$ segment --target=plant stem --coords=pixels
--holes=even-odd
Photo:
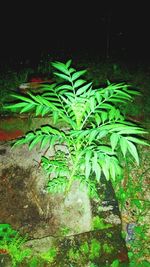
[[[76,153],[75,162],[73,164],[73,169],[71,174],[69,178],[68,186],[66,188],[65,193],[65,197],[67,195],[70,189],[74,179],[74,176],[76,172],[77,166],[78,168],[78,163],[80,159],[80,156],[78,152],[79,152],[77,149]],[[81,147],[77,148],[80,149],[80,148]]]

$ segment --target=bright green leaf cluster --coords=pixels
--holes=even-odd
[[[16,142],[15,145],[20,145],[28,143],[30,150],[40,142],[41,149],[47,147],[52,148],[59,144],[66,147],[66,151],[63,155],[62,158],[58,157],[58,153],[52,158],[42,158],[42,165],[50,176],[50,180],[48,186],[48,190],[52,192],[61,191],[61,187],[68,192],[74,180],[78,179],[82,183],[86,184],[91,188],[90,192],[95,195],[95,186],[100,180],[102,172],[107,180],[112,179],[115,181],[117,177],[122,175],[120,163],[118,156],[118,151],[121,150],[124,159],[128,153],[132,155],[139,165],[139,158],[136,144],[143,145],[148,145],[145,141],[136,135],[146,133],[142,128],[132,123],[125,120],[117,104],[132,100],[132,96],[138,94],[138,92],[131,90],[129,86],[123,83],[116,84],[108,82],[106,88],[93,88],[93,82],[87,82],[81,77],[86,73],[86,69],[77,71],[71,65],[73,61],[69,60],[65,63],[56,61],[51,63],[56,70],[53,74],[58,77],[58,82],[50,85],[41,85],[41,93],[34,93],[28,92],[27,96],[17,95],[13,96],[19,102],[12,105],[7,105],[5,108],[13,110],[19,109],[20,113],[30,111],[35,112],[36,116],[40,115],[45,116],[46,114],[52,116],[55,127],[47,126],[43,126],[34,132],[30,132]],[[67,130],[61,131],[57,126],[59,121],[63,122],[67,126]],[[91,178],[94,174],[95,182]]]

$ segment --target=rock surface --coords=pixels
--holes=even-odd
[[[41,151],[38,146],[29,152],[27,145],[11,149],[11,142],[0,142],[0,205],[1,209],[0,216],[0,222],[10,224],[12,228],[18,231],[23,235],[28,234],[28,241],[25,246],[32,248],[34,256],[47,250],[52,245],[57,245],[63,252],[66,243],[69,250],[72,243],[75,246],[80,243],[86,242],[97,238],[101,244],[107,239],[108,243],[115,248],[111,254],[103,256],[103,264],[107,262],[112,262],[116,257],[124,261],[128,261],[125,243],[121,236],[121,224],[118,207],[111,186],[102,180],[102,184],[99,189],[99,193],[104,197],[99,200],[91,200],[88,196],[86,188],[81,191],[77,182],[74,183],[67,197],[62,194],[50,194],[45,191],[45,187],[47,182],[47,178],[45,173],[39,165],[41,156],[44,151]],[[104,224],[97,226],[93,226],[93,219],[98,217],[103,218]],[[60,255],[63,266],[68,266],[61,252]],[[53,151],[47,151],[46,156],[52,155]],[[110,228],[107,229],[107,224],[110,224]],[[108,235],[106,233],[112,233]]]

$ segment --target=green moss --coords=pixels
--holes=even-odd
[[[40,256],[41,258],[50,263],[52,263],[54,261],[57,254],[57,249],[54,247],[51,248],[46,252],[41,253]]]
[[[0,224],[0,246],[3,239],[5,239],[5,241],[11,241],[12,239],[13,238],[14,238],[17,233],[17,231],[16,231],[13,229],[12,229],[10,224]]]
[[[98,239],[93,239],[91,240],[90,249],[90,253],[89,258],[92,260],[99,257],[100,255],[101,246],[99,242],[99,241],[96,240]]]
[[[60,235],[65,236],[69,234],[70,232],[70,228],[69,228],[65,226],[64,226],[60,228],[59,233]]]
[[[75,260],[76,261],[80,259],[80,251],[76,249],[72,248],[68,251],[68,253],[69,259],[74,261]]]
[[[94,259],[99,257],[101,252],[101,245],[98,240],[94,238],[94,240],[93,238],[89,244],[88,243],[86,240],[82,245],[81,243],[81,245],[78,249],[72,248],[68,251],[68,255],[69,259],[70,260],[77,263],[79,261],[85,264],[85,262],[89,261],[90,260],[94,260]]]
[[[22,246],[27,240],[27,236],[23,237],[17,231],[13,230],[9,224],[0,224],[0,250],[2,250],[6,251],[9,256],[10,256],[11,260],[12,267],[19,266],[17,265],[23,261],[23,260],[31,255],[31,251],[29,248],[25,249],[22,248]]]
[[[103,218],[98,217],[100,216],[96,216],[94,217],[93,218],[92,225],[92,229],[95,230],[99,230],[106,229],[112,227],[112,225],[110,224],[106,224],[103,219]]]
[[[84,242],[80,247],[80,251],[84,254],[88,254],[89,252],[89,246],[87,242]]]
[[[109,254],[113,251],[113,247],[110,245],[106,243],[104,243],[103,246],[103,251],[108,254]]]
[[[106,233],[106,235],[109,239],[110,238],[112,237],[112,233]]]

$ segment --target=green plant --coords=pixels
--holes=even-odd
[[[87,262],[93,260],[96,258],[98,258],[100,255],[101,249],[101,245],[97,239],[93,238],[89,243],[86,241],[83,243],[77,248],[70,248],[69,252],[68,250],[68,255],[69,259],[75,263],[79,263],[84,265],[86,261]]]
[[[30,261],[29,263],[29,267],[37,267],[39,262],[38,258],[35,256],[33,256]]]
[[[101,246],[98,240],[96,239],[92,239],[91,241],[90,248],[90,252],[89,257],[92,261],[93,260],[98,257],[100,256]]]
[[[104,222],[103,218],[98,217],[100,216],[95,216],[94,218],[93,216],[92,224],[92,228],[93,230],[97,230],[100,229],[98,230],[105,229],[112,227],[112,225]]]
[[[148,197],[149,187],[149,147],[143,147],[139,153],[141,165],[140,167],[135,165],[135,164],[131,159],[127,157],[124,163],[124,179],[119,181],[113,181],[113,185],[119,203],[120,209],[122,215],[122,221],[125,225],[128,223],[134,223],[136,226],[133,232],[135,234],[130,236],[125,230],[123,233],[123,238],[126,239],[129,255],[130,261],[130,265],[133,266],[147,266],[145,262],[149,256],[149,241],[148,243],[149,236],[148,232],[149,224],[148,216],[149,210],[149,201]],[[138,231],[138,233],[135,232]]]
[[[22,245],[26,242],[27,238],[28,237],[24,237],[20,236],[20,234],[11,228],[12,227],[6,224],[7,225],[2,224],[0,228],[6,229],[6,233],[5,231],[1,231],[3,232],[3,235],[1,235],[0,244],[0,250],[4,251],[8,254],[10,255],[12,262],[12,266],[17,266],[17,264],[22,262],[24,258],[30,256],[31,252],[31,250],[29,249],[22,249]]]
[[[122,155],[125,158],[128,151],[132,155],[139,165],[139,159],[136,144],[148,145],[145,141],[136,136],[138,134],[145,134],[144,129],[130,122],[126,122],[118,106],[118,103],[125,103],[132,100],[132,96],[138,94],[138,92],[131,90],[130,87],[123,83],[116,84],[112,84],[108,81],[106,88],[92,88],[92,82],[88,82],[80,77],[85,74],[86,70],[81,70],[77,71],[71,65],[71,59],[65,63],[59,62],[52,62],[52,65],[57,71],[53,73],[59,78],[59,82],[41,87],[42,93],[39,94],[28,92],[27,96],[17,95],[12,96],[21,102],[11,105],[6,105],[6,109],[15,110],[17,107],[20,111],[20,113],[35,110],[35,116],[49,114],[52,116],[54,126],[46,125],[35,131],[27,133],[24,137],[15,142],[15,146],[29,143],[30,151],[37,143],[41,144],[41,150],[45,147],[54,148],[55,152],[53,156],[48,158],[44,156],[42,158],[42,165],[50,177],[47,187],[47,192],[60,192],[64,191],[67,195],[75,179],[79,181],[81,186],[86,184],[90,196],[94,197],[98,197],[96,186],[100,181],[101,173],[103,172],[107,180],[117,181],[122,178],[122,171],[118,154],[118,150],[121,149]],[[61,130],[57,126],[59,122],[63,122],[64,126]],[[57,145],[61,145],[58,149]]]
[[[70,232],[70,228],[66,227],[67,226],[62,226],[60,229],[59,233],[61,233],[59,234],[65,236],[68,235]]]
[[[80,251],[74,248],[71,248],[68,252],[68,256],[71,261],[75,262],[79,260],[81,256],[80,253]]]
[[[107,232],[106,235],[109,239],[110,238],[112,237],[112,233]]]
[[[112,246],[107,244],[108,243],[104,243],[103,246],[103,251],[109,254],[110,253],[112,253],[113,249],[113,247]]]
[[[111,267],[119,267],[120,265],[120,263],[118,259],[117,259],[113,261],[111,265]]]
[[[80,247],[80,251],[84,254],[88,254],[89,252],[89,246],[86,240]]]
[[[51,248],[47,251],[40,254],[40,257],[44,260],[50,263],[52,263],[54,261],[57,254],[57,249],[54,247]]]
[[[1,243],[4,238],[6,242],[7,241],[11,241],[14,236],[15,238],[15,236],[17,233],[17,231],[13,229],[12,228],[10,224],[0,224],[0,241]]]
[[[134,227],[135,236],[134,240],[131,241],[129,245],[128,243],[128,254],[130,261],[130,266],[148,266],[149,263],[148,262],[146,259],[147,258],[149,258],[149,252],[150,246],[146,244],[149,244],[149,234],[148,236],[149,225],[139,225]],[[141,248],[142,246],[142,250]]]
[[[92,263],[91,262],[89,267],[98,267],[96,264]]]

